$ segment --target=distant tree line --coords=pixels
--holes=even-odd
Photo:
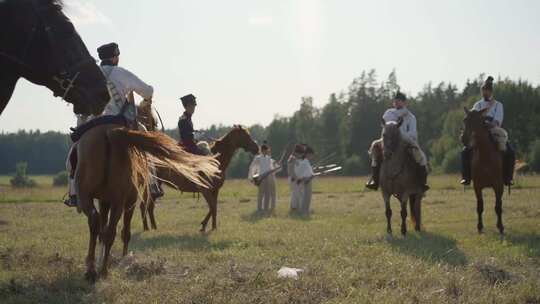
[[[266,139],[273,148],[273,156],[277,159],[286,147],[295,143],[308,143],[314,147],[319,157],[334,153],[334,161],[343,165],[345,175],[360,175],[368,172],[369,162],[367,151],[372,140],[380,135],[381,114],[390,106],[393,95],[400,88],[394,71],[380,82],[374,70],[362,72],[345,90],[330,95],[327,103],[322,108],[314,107],[312,97],[303,97],[300,101],[300,107],[291,117],[276,116],[268,126],[254,125],[249,127],[252,135],[259,143]],[[469,107],[480,98],[480,87],[486,75],[480,75],[475,79],[468,79],[461,91],[455,84],[442,82],[437,84],[429,83],[415,96],[409,96],[409,107],[417,117],[420,143],[429,157],[432,168],[437,172],[450,173],[459,171],[459,152],[461,148],[459,136],[462,127],[463,107]],[[516,147],[519,158],[529,161],[532,169],[540,172],[540,87],[526,81],[499,78],[495,85],[495,98],[504,103],[505,115],[503,126],[509,133],[511,141]],[[14,134],[0,134],[0,174],[15,172],[15,164],[21,161],[28,162],[28,172],[32,174],[52,174],[64,170],[64,164],[70,141],[66,135],[54,132],[22,131]],[[245,177],[251,156],[244,152],[238,152],[234,158],[227,173],[231,177]],[[214,125],[206,130],[202,139],[218,138],[230,130],[230,126]],[[178,130],[166,130],[168,134],[177,138]]]

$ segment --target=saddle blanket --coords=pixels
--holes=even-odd
[[[104,115],[95,118],[75,128],[71,128],[72,132],[70,135],[72,142],[76,142],[89,130],[95,127],[100,125],[111,124],[116,124],[124,126],[127,126],[127,122],[126,118],[122,115]]]

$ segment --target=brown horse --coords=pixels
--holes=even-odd
[[[95,263],[95,250],[98,237],[102,246],[100,276],[106,277],[109,255],[115,238],[117,225],[120,217],[124,215],[124,221],[122,233],[123,245],[123,254],[126,255],[131,234],[130,229],[131,218],[138,198],[143,191],[142,188],[148,188],[149,182],[149,161],[159,168],[166,167],[172,172],[180,174],[192,183],[203,189],[210,187],[210,180],[215,178],[219,171],[217,162],[214,158],[194,155],[188,153],[178,146],[175,140],[163,134],[155,132],[144,132],[129,130],[123,127],[112,125],[101,125],[90,130],[79,140],[77,149],[78,163],[75,173],[78,182],[79,206],[87,217],[90,234],[89,247],[86,263],[87,267],[86,276],[88,280],[93,281],[97,278]],[[99,211],[94,207],[93,199],[99,199]]]
[[[381,173],[380,184],[385,206],[385,212],[387,220],[387,233],[392,234],[391,222],[392,212],[390,204],[390,200],[391,196],[395,196],[399,200],[401,207],[401,233],[406,236],[407,230],[406,220],[407,216],[407,202],[409,202],[412,222],[415,224],[415,231],[421,231],[421,201],[424,195],[423,183],[420,180],[418,165],[411,156],[408,150],[409,148],[407,144],[402,138],[400,128],[402,121],[385,123],[383,119],[383,128],[382,132],[383,146],[383,161],[381,165]]]
[[[153,113],[153,109],[152,104],[151,102],[145,101],[143,100],[137,107],[137,118],[140,123],[148,130],[146,131],[157,131],[158,123]]]
[[[473,141],[472,167],[472,179],[477,202],[477,207],[478,221],[477,228],[479,233],[482,233],[484,227],[482,219],[482,214],[484,210],[484,204],[482,190],[489,187],[494,190],[496,199],[495,206],[495,211],[497,215],[497,227],[502,237],[504,234],[504,228],[502,220],[502,196],[504,192],[504,188],[502,164],[502,155],[494,142],[490,137],[489,130],[485,125],[484,111],[471,111],[464,107],[465,113],[464,123],[465,128],[462,135],[462,141],[464,145],[470,145]]]
[[[217,229],[217,206],[219,191],[225,181],[225,174],[228,166],[236,150],[241,148],[254,154],[258,153],[259,148],[257,144],[251,137],[248,130],[240,126],[235,126],[230,132],[215,142],[211,146],[211,150],[218,160],[221,173],[212,182],[212,187],[207,189],[202,188],[197,184],[187,179],[184,175],[172,170],[165,168],[158,168],[157,172],[158,178],[170,182],[179,190],[183,192],[201,192],[207,203],[209,208],[208,213],[202,222],[201,232],[206,231],[206,227],[211,216],[212,218],[212,230]],[[140,205],[144,230],[148,230],[148,226],[146,216],[147,210],[149,214],[151,223],[153,229],[157,229],[154,212],[155,201],[148,196],[147,199],[142,201]]]

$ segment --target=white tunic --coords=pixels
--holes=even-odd
[[[260,155],[255,156],[249,168],[249,174],[248,179],[252,179],[254,175],[260,175],[271,170],[275,168],[275,161],[268,155],[258,154]]]
[[[112,96],[103,113],[103,115],[114,115],[119,114],[123,104],[129,93],[134,92],[136,93],[145,99],[151,99],[153,95],[153,86],[148,85],[131,72],[121,67],[115,66],[100,66],[101,70],[106,77],[114,86],[118,94],[125,100],[119,101],[115,101]]]
[[[308,159],[300,159],[297,166],[295,166],[295,175],[296,175],[298,179],[303,179],[312,177],[314,174],[313,169]]]
[[[481,101],[476,102],[473,107],[472,109],[478,111],[480,111],[489,108],[485,114],[485,116],[493,118],[494,122],[496,121],[499,127],[501,127],[503,122],[504,114],[503,104],[493,99],[493,103],[483,100],[479,100]]]
[[[417,126],[416,118],[406,107],[399,109],[393,108],[389,109],[383,114],[383,118],[385,122],[395,121],[396,123],[401,116],[403,118],[403,122],[400,128],[401,134],[411,141],[416,142],[418,141]]]

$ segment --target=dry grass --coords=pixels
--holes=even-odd
[[[52,182],[45,177],[37,179],[43,186],[31,190],[11,189],[4,178],[0,178],[0,298],[2,303],[540,303],[540,177],[522,178],[510,197],[504,196],[504,215],[507,236],[502,242],[496,233],[493,195],[486,192],[485,234],[477,235],[474,194],[457,186],[457,176],[438,176],[431,179],[433,189],[424,200],[423,213],[425,233],[411,233],[404,239],[397,234],[391,239],[386,238],[383,204],[378,193],[362,191],[362,178],[339,178],[323,179],[315,181],[314,212],[309,219],[289,214],[287,201],[288,189],[282,180],[279,184],[278,211],[272,216],[255,214],[255,188],[244,181],[228,181],[220,198],[218,231],[207,235],[197,233],[199,223],[207,211],[205,203],[171,190],[157,208],[158,230],[143,233],[138,211],[133,221],[132,256],[120,259],[121,243],[117,237],[110,276],[94,285],[87,284],[83,279],[84,263],[88,239],[86,219],[71,209],[66,208],[58,201],[66,190],[49,186]],[[305,268],[298,281],[277,279],[277,271],[282,266]],[[399,232],[399,207],[394,203],[394,231]]]

